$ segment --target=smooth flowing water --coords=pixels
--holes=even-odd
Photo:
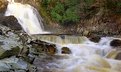
[[[37,10],[33,7],[27,4],[15,3],[14,0],[8,0],[9,3],[8,4],[7,10],[6,11],[5,16],[9,16],[12,15],[16,17],[20,25],[21,25],[25,32],[29,34],[29,35],[32,34],[44,34],[49,32],[45,32],[44,29],[41,16],[39,14]]]

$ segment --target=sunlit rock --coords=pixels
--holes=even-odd
[[[0,14],[1,12],[5,12],[5,11],[7,8],[7,4],[8,4],[7,0],[0,0]]]
[[[116,50],[113,50],[109,51],[105,57],[107,58],[114,59],[116,58],[119,52]]]

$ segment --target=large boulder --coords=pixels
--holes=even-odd
[[[23,44],[21,40],[19,39],[21,39],[18,34],[15,34],[14,31],[13,31],[9,28],[0,24],[0,59],[7,58],[13,56],[17,56],[22,48],[23,48]]]
[[[22,28],[20,24],[19,24],[17,19],[13,16],[2,16],[0,20],[0,24],[4,25],[5,26],[11,28],[9,29],[18,30],[22,30]]]
[[[110,46],[116,47],[121,46],[121,40],[117,39],[115,39],[110,42]]]
[[[8,58],[1,60],[0,61],[0,72],[12,72],[16,71],[14,72],[26,72],[27,70],[27,63],[21,59],[19,59],[14,57],[10,57],[12,58]],[[14,71],[13,71],[13,70],[14,70]]]
[[[54,55],[55,54],[57,50],[56,51],[56,46],[53,44],[49,43],[39,40],[33,40],[35,41],[31,41],[30,43],[34,49],[35,47],[39,53],[45,53],[50,55]]]

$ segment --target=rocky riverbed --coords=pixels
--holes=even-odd
[[[17,29],[13,28],[6,24],[14,23],[16,24],[16,20],[14,17],[8,16],[9,17],[4,17],[7,18],[8,18],[8,20],[13,18],[13,20],[9,20],[12,22],[5,22],[7,21],[3,22],[1,20],[0,27],[0,71],[20,72],[60,72],[58,71],[68,72],[68,64],[71,64],[72,63],[75,62],[75,59],[79,60],[80,63],[80,59],[78,59],[78,53],[77,51],[76,55],[77,55],[77,58],[73,57],[71,63],[71,59],[70,55],[74,53],[74,49],[76,51],[81,50],[78,48],[78,44],[85,44],[86,44],[86,40],[87,42],[87,47],[83,46],[84,48],[82,50],[87,52],[88,53],[88,50],[97,54],[97,59],[96,59],[95,58],[88,62],[85,64],[90,65],[92,65],[89,63],[94,63],[92,61],[94,60],[98,62],[98,60],[102,62],[103,60],[104,59],[99,55],[103,56],[107,56],[105,58],[115,60],[119,60],[119,64],[121,59],[120,57],[121,55],[121,51],[120,50],[121,40],[117,38],[105,38],[103,41],[105,41],[101,43],[101,37],[93,37],[88,38],[84,37],[78,36],[72,35],[74,36],[64,35],[59,35],[61,36],[53,35],[34,35],[30,36],[28,35],[23,31],[22,31],[21,27]],[[91,42],[93,42],[94,42],[94,46],[96,47],[95,43],[103,44],[98,48],[103,47],[107,50],[108,47],[105,47],[105,43],[106,45],[109,41],[110,43],[108,44],[112,47],[111,51],[107,52],[107,51],[102,54],[101,50],[96,49],[96,52],[95,52],[95,47],[94,49],[92,48],[93,46],[93,43],[91,44],[92,46],[90,46],[87,48],[90,43],[89,41],[88,43],[88,39],[90,39]],[[66,65],[67,63],[66,68],[61,67],[61,64],[64,64],[59,62],[63,61],[64,60],[65,62],[64,62]],[[109,68],[111,67],[112,62],[108,64],[106,59],[106,67]],[[114,67],[112,70],[119,72],[121,71],[119,69]],[[85,55],[89,55],[85,53],[80,51],[79,54],[83,55],[83,54]],[[99,69],[94,67],[96,66],[96,65],[92,67],[92,70]],[[73,72],[77,72],[74,68],[73,71]],[[65,61],[68,60],[70,61],[68,62]],[[103,69],[104,68],[100,69],[102,71]],[[15,24],[15,26],[13,25],[15,28],[16,26]],[[114,61],[114,65],[116,61]],[[3,17],[3,21],[4,21],[4,19]],[[81,45],[80,45],[80,48],[81,48]],[[92,55],[94,54],[92,53],[91,53]],[[69,46],[67,45],[70,44]],[[72,45],[75,44],[74,46]],[[118,69],[119,71],[116,70]],[[88,57],[87,59],[88,61]],[[107,69],[109,70],[111,69]],[[80,72],[80,70],[78,71]],[[105,40],[106,39],[108,40]],[[90,60],[90,57],[89,59]],[[102,65],[103,67],[103,64]],[[104,66],[105,68],[105,65]],[[90,70],[90,67],[89,68]]]
[[[61,28],[62,32],[66,32],[70,33],[74,32],[79,34],[75,35],[60,35],[56,34],[50,35],[29,35],[25,33],[23,29],[18,22],[18,20],[13,16],[4,16],[4,13],[6,9],[8,1],[4,0],[0,0],[0,71],[11,72],[87,72],[86,70],[93,72],[121,72],[120,65],[121,67],[121,51],[120,26],[120,22],[117,23],[117,20],[116,21],[112,19],[111,21],[107,21],[107,19],[110,20],[110,18],[108,19],[107,17],[105,25],[100,20],[103,16],[98,19],[96,15],[92,21],[93,21],[91,27],[90,25],[82,24],[78,26],[82,28],[80,30],[78,27],[72,26],[73,29],[65,29]],[[27,3],[30,1],[28,0],[22,1],[16,0],[19,2]],[[86,23],[90,23],[91,21],[91,20],[84,22]],[[33,2],[33,7],[36,3]],[[37,1],[35,0],[31,0],[31,2],[33,1]],[[112,37],[108,37],[106,36],[111,36],[112,34]],[[89,31],[93,32],[91,33],[91,35]],[[116,22],[117,24],[115,25]],[[94,26],[97,25],[96,27]],[[84,35],[86,36],[81,36]]]

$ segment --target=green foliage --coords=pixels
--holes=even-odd
[[[59,3],[58,1],[57,4],[51,11],[51,15],[53,19],[59,22],[63,19],[62,16],[63,18],[62,14],[64,13],[64,4]]]
[[[42,0],[42,4],[46,6],[52,1],[50,0]]]
[[[55,6],[51,9],[51,13],[52,19],[56,21],[62,23],[60,24],[65,24],[65,22],[69,23],[70,22],[74,22],[72,23],[80,21],[79,20],[79,14],[78,13],[80,9],[78,9],[78,6],[79,2],[78,1],[80,0],[65,0],[65,2],[64,3],[60,2],[61,1],[56,2]]]
[[[69,6],[67,7],[71,6],[74,6],[78,4],[80,4],[80,0],[65,0],[65,6]]]
[[[77,10],[76,9],[72,7],[73,8],[68,8],[64,14],[63,17],[62,24],[65,20],[66,21],[78,22],[79,20],[79,15],[77,14]]]

